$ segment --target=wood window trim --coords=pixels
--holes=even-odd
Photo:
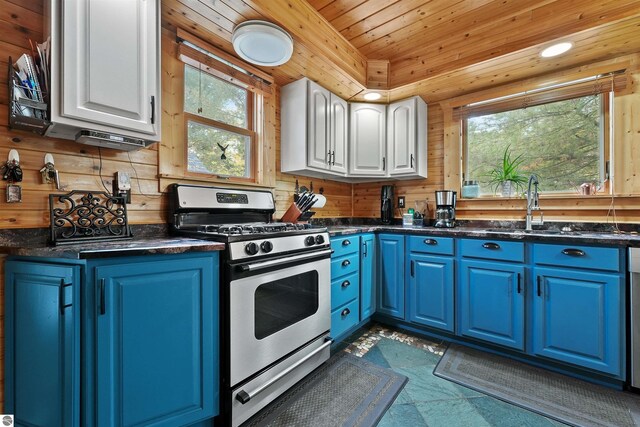
[[[603,152],[601,156],[604,167],[603,182],[597,194],[604,197],[611,197],[612,192],[611,177],[612,163],[611,165],[612,149],[611,130],[612,124],[611,120],[612,92],[601,90],[596,93],[601,95],[602,115],[602,138]],[[468,180],[466,176],[468,159],[468,146],[466,138],[466,120],[482,114],[475,114],[469,115],[457,113],[458,108],[451,109],[453,122],[457,124],[460,151],[459,162],[459,181],[456,188],[460,192],[464,180]],[[586,196],[578,193],[577,188],[576,191],[562,191],[541,193],[539,198],[582,198]],[[548,95],[544,95],[550,101],[534,104],[540,105],[591,95],[580,91],[578,96],[565,97],[567,92],[563,91],[561,95],[557,98]],[[516,195],[510,198],[506,198],[495,194],[485,194],[475,198],[465,199],[460,196],[460,200],[501,200],[516,199],[520,197]],[[503,103],[494,111],[484,107],[483,114],[496,114],[502,112],[515,110],[515,108],[502,109]],[[626,84],[619,86],[615,86],[615,90],[624,89]],[[610,89],[614,89],[613,82]],[[594,197],[592,194],[586,197]]]

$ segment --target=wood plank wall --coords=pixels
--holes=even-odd
[[[380,218],[380,194],[382,185],[393,184],[395,197],[394,206],[397,206],[397,196],[405,196],[405,213],[408,208],[415,208],[415,201],[428,200],[431,213],[435,212],[435,191],[443,188],[444,178],[443,168],[444,150],[443,116],[441,107],[437,104],[428,105],[427,117],[428,165],[428,177],[424,179],[401,181],[384,181],[355,184],[353,197],[354,217],[369,218]],[[395,215],[398,219],[401,215],[400,210],[396,208]]]

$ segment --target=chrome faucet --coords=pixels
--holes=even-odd
[[[532,211],[540,211],[539,201],[538,186],[539,184],[538,177],[534,174],[530,176],[528,183],[527,201],[526,226],[524,230],[531,231],[533,225],[543,225],[543,214],[544,213],[540,212],[540,218],[536,220],[533,219]],[[533,196],[531,189],[532,183],[534,186],[534,191]]]

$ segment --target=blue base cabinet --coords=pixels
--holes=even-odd
[[[48,426],[170,426],[187,425],[215,417],[219,412],[219,349],[218,326],[219,277],[218,252],[172,255],[157,255],[72,261],[53,259],[31,261],[27,258],[11,258],[6,263],[6,349],[5,413],[15,413],[17,425]]]
[[[613,375],[622,378],[625,372],[624,360],[626,339],[625,324],[625,269],[624,254],[620,248],[548,244],[533,244],[534,282],[532,322],[533,326],[532,341],[532,352],[536,355]]]
[[[380,234],[378,237],[378,269],[377,292],[377,311],[382,314],[399,319],[405,319],[405,253],[404,242],[405,236],[398,234]]]
[[[331,337],[339,341],[350,330],[359,323],[360,315],[360,290],[361,282],[360,278],[361,266],[360,235],[350,235],[331,238],[331,247],[333,251],[331,262]]]
[[[450,332],[454,332],[454,261],[451,257],[433,256],[411,253],[409,257],[410,268],[407,299],[408,311],[408,321]]]
[[[460,333],[464,336],[480,339],[514,349],[524,350],[524,305],[525,301],[523,284],[524,276],[523,265],[462,259],[461,264],[460,280],[458,290],[460,315]]]
[[[622,304],[624,287],[619,277],[615,275],[545,268],[536,268],[535,273],[537,290],[533,298],[533,354],[616,375],[621,373],[621,353],[624,347],[623,323],[624,309]]]
[[[38,264],[7,261],[5,269],[5,327],[6,341],[5,364],[5,399],[4,414],[15,414],[15,425],[42,426],[80,426],[80,306],[79,302],[80,270],[79,266]]]
[[[96,385],[98,426],[132,426],[143,425],[166,426],[184,425],[214,416],[218,409],[218,393],[215,385],[218,380],[217,344],[213,343],[218,324],[217,290],[212,287],[213,277],[218,275],[218,269],[214,267],[210,258],[192,258],[176,263],[157,261],[96,267],[98,303],[96,354],[97,381]]]

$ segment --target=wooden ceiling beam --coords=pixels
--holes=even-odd
[[[363,55],[336,30],[328,22],[323,16],[304,0],[243,0],[249,5],[268,19],[276,22],[290,32],[296,41],[313,48],[316,54],[334,63],[336,67],[350,75],[356,81],[364,86],[366,82],[366,64],[367,58]]]

